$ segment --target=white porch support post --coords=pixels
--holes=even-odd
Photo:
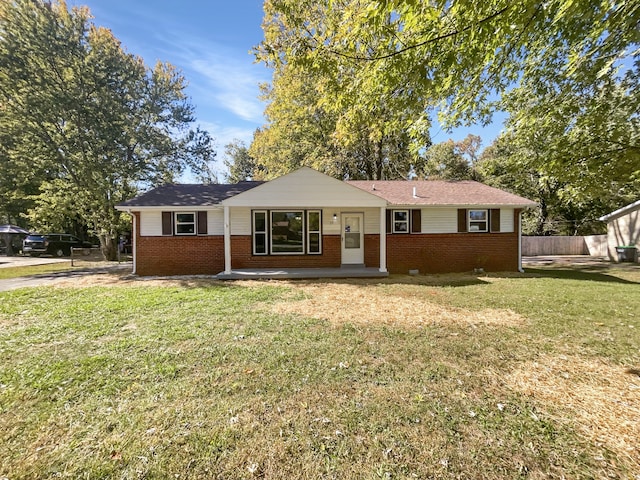
[[[128,213],[130,213],[132,217],[133,228],[132,241],[133,263],[132,274],[136,275],[137,271],[137,234],[138,234],[137,230],[137,226],[138,216],[137,212],[131,212],[129,209]]]
[[[224,207],[224,221],[223,219],[224,227],[224,259],[225,267],[224,274],[230,274],[232,269],[231,260],[231,246],[230,223],[230,216],[229,207],[225,205]]]
[[[386,256],[386,207],[380,207],[380,219],[379,238],[380,254],[379,265],[380,263],[379,271],[387,273]]]

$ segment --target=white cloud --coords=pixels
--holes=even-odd
[[[259,91],[259,83],[265,81],[264,75],[260,75],[256,72],[262,68],[251,64],[245,59],[238,59],[214,54],[210,54],[204,58],[191,60],[191,68],[203,77],[198,86],[202,91],[200,96],[201,100],[207,97],[214,99],[217,107],[226,109],[244,120],[258,123],[263,121],[264,104],[258,99]]]
[[[201,128],[208,131],[215,140],[216,148],[218,155],[218,159],[222,158],[224,153],[224,147],[232,141],[236,139],[243,141],[248,146],[250,145],[253,137],[253,129],[237,127],[238,126],[224,126],[217,123],[209,122],[200,123]]]
[[[168,53],[179,60],[178,64],[188,78],[191,92],[197,100],[198,110],[206,110],[215,109],[229,112],[241,120],[260,124],[264,121],[263,117],[264,103],[257,99],[260,93],[259,84],[270,80],[270,72],[266,67],[256,64],[246,50],[226,46],[213,42],[206,42],[201,39],[180,37],[176,39],[166,35],[162,40]]]

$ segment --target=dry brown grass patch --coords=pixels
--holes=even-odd
[[[304,293],[305,299],[297,301],[286,299],[269,307],[276,314],[299,314],[328,321],[335,324],[353,323],[364,324],[385,324],[399,326],[418,326],[434,324],[489,325],[513,326],[522,324],[525,318],[510,310],[486,309],[476,311],[439,305],[431,302],[421,294],[395,293],[386,291],[377,284],[317,283],[296,283],[290,282],[289,286]]]
[[[95,286],[112,286],[119,287],[138,286],[161,287],[197,287],[208,286],[220,282],[209,277],[186,276],[184,277],[134,277],[128,273],[95,274],[69,278],[64,278],[54,281],[53,285],[57,287],[70,288],[81,288]]]
[[[640,436],[640,377],[634,373],[635,369],[594,360],[587,360],[573,356],[556,356],[544,355],[534,362],[528,362],[507,378],[507,383],[516,390],[552,407],[557,411],[566,411],[568,415],[557,420],[564,422],[569,421],[596,445],[613,452],[626,462],[631,471],[640,472],[640,450],[638,443]]]

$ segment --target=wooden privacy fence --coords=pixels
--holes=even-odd
[[[593,235],[589,236],[522,236],[522,256],[557,255],[580,255],[603,256],[607,255],[607,235]]]

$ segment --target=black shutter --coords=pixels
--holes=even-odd
[[[162,212],[162,235],[172,235],[173,233],[172,219],[173,217],[172,212]]]
[[[411,211],[411,233],[421,233],[421,210],[419,209],[415,209]]]
[[[462,233],[463,232],[467,232],[467,209],[458,209],[458,232]]]
[[[500,209],[491,209],[490,212],[490,231],[493,232],[500,232]]]
[[[387,234],[392,233],[392,211],[390,210],[386,210],[386,232]]]
[[[207,212],[205,211],[200,211],[198,212],[197,213],[197,234],[200,235],[207,235],[208,231],[207,222]]]

